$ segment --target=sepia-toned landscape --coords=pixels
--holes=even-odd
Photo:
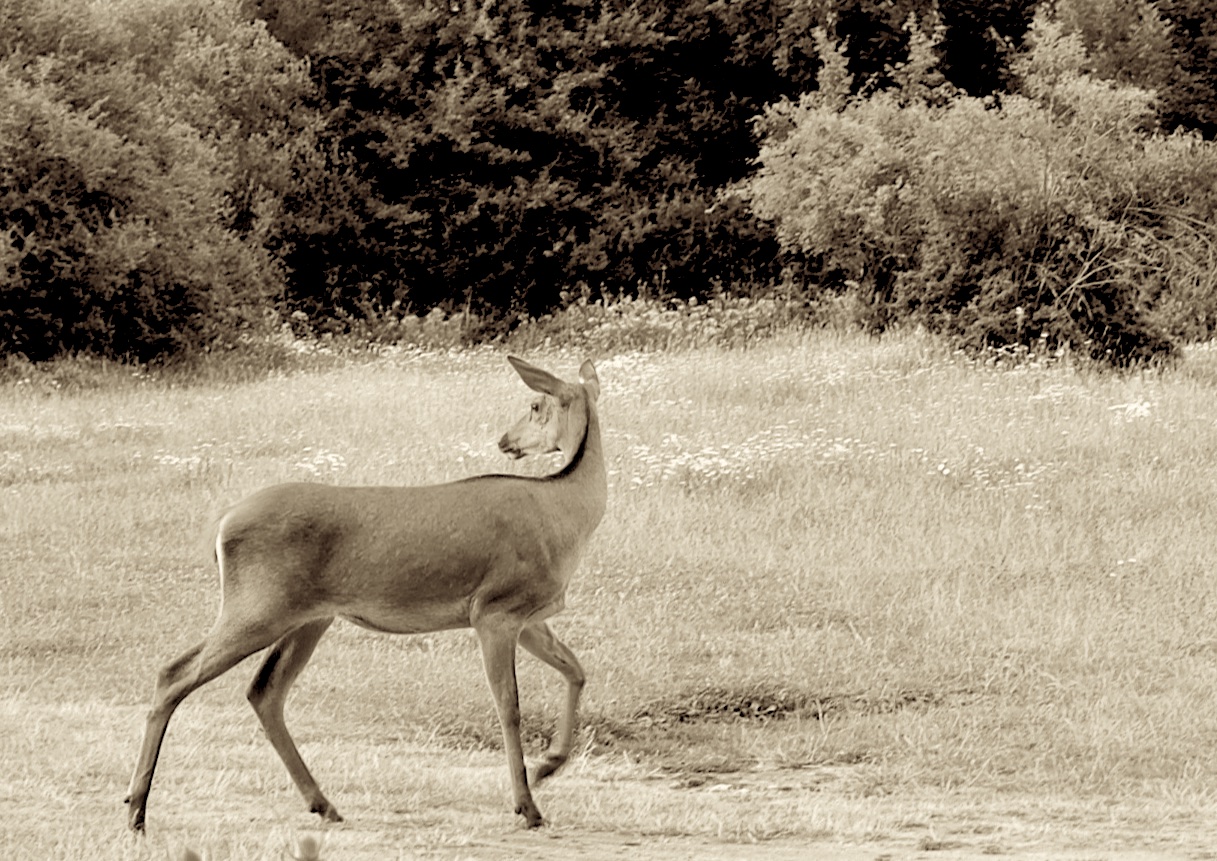
[[[1205,0],[0,0],[0,860],[346,861],[495,859],[1213,861],[1217,851],[1217,18]],[[442,484],[489,473],[514,475],[427,491],[348,490]]]

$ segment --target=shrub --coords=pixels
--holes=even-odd
[[[190,130],[149,114],[142,141],[134,141],[106,128],[100,107],[75,108],[60,88],[50,82],[28,83],[0,67],[0,150],[8,154],[0,164],[0,210],[7,214],[6,258],[0,292],[0,353],[22,353],[34,361],[73,351],[144,360],[205,342],[230,325],[236,285],[258,284],[258,256],[214,221],[213,213],[225,206],[215,153]]]
[[[242,22],[226,0],[192,0],[177,4],[132,0],[82,6],[68,0],[21,0],[0,8],[0,216],[0,354],[22,354],[34,360],[75,352],[143,361],[201,348],[227,338],[282,289],[282,271],[271,252],[281,231],[283,199],[298,186],[313,147],[290,108],[294,93],[309,85],[304,66],[268,37],[263,26]]]
[[[1079,40],[1041,14],[1032,27],[1029,51],[1017,65],[1025,93],[998,100],[967,97],[935,83],[927,71],[907,77],[902,89],[850,100],[839,109],[814,95],[770,106],[761,122],[767,132],[758,172],[745,189],[758,215],[776,220],[780,241],[820,260],[827,289],[857,295],[871,327],[880,329],[907,318],[946,333],[968,348],[1042,342],[1118,365],[1172,352],[1183,314],[1164,310],[1183,296],[1212,290],[1207,258],[1217,183],[1217,150],[1191,137],[1151,135],[1153,94],[1085,73],[1086,53]]]

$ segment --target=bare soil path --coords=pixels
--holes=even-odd
[[[1171,810],[1138,803],[1122,804],[990,796],[982,802],[965,792],[928,799],[894,795],[861,803],[837,796],[831,786],[843,777],[826,773],[845,769],[758,769],[721,774],[612,777],[617,793],[651,798],[657,809],[677,805],[720,809],[734,798],[741,802],[741,812],[757,810],[757,805],[811,793],[842,822],[848,823],[853,809],[861,822],[880,810],[889,825],[850,840],[826,831],[822,837],[777,836],[748,841],[702,834],[666,833],[660,828],[636,831],[591,829],[560,820],[534,832],[500,818],[447,841],[403,847],[398,841],[412,830],[397,814],[375,814],[373,820],[349,821],[327,835],[325,859],[415,858],[448,861],[536,860],[627,861],[800,861],[805,858],[820,861],[975,861],[999,858],[1015,861],[1217,861],[1217,818],[1212,810]],[[579,793],[583,788],[568,785],[562,792]],[[589,781],[586,774],[571,783]]]

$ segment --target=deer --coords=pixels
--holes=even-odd
[[[265,733],[311,811],[331,822],[343,821],[304,763],[284,721],[284,700],[327,629],[338,617],[377,632],[408,635],[471,627],[475,632],[501,728],[515,807],[530,829],[544,824],[532,795],[521,742],[516,663],[517,644],[564,676],[567,697],[553,737],[530,781],[536,785],[553,774],[570,758],[585,673],[574,653],[555,636],[546,619],[563,609],[568,583],[606,509],[607,481],[597,410],[600,382],[590,360],[581,364],[578,383],[567,382],[513,355],[506,358],[534,393],[528,412],[499,439],[498,448],[511,459],[560,451],[563,464],[555,473],[538,477],[490,474],[427,486],[336,486],[314,483],[277,484],[263,489],[230,507],[214,522],[214,557],[220,581],[220,610],[203,640],[161,668],[127,797],[129,829],[140,834],[145,828],[147,800],[164,735],[173,712],[189,694],[257,652],[268,650],[246,693]]]

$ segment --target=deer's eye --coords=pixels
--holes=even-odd
[[[531,409],[534,414],[539,414],[541,406],[539,402],[535,402],[531,405]]]

